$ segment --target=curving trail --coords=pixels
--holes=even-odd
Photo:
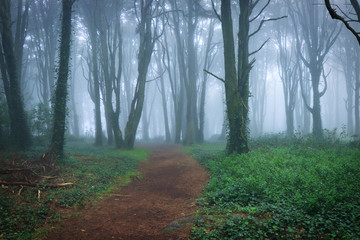
[[[143,178],[140,180],[135,180],[127,186],[116,192],[112,196],[101,201],[97,204],[84,210],[79,217],[72,218],[64,220],[59,223],[57,228],[48,235],[48,239],[87,239],[124,239],[128,240],[139,239],[143,240],[154,239],[158,240],[165,239],[188,239],[191,227],[189,224],[179,230],[169,231],[164,230],[167,226],[175,220],[191,217],[196,209],[195,200],[201,193],[202,189],[208,181],[209,177],[203,167],[197,162],[189,156],[181,152],[177,145],[159,145],[147,147],[153,151],[149,157],[149,161],[140,166]]]

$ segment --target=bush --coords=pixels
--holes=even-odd
[[[341,142],[329,144],[309,142],[298,138],[286,141],[277,136],[270,141],[269,137],[264,140],[258,139],[252,142],[257,147],[247,154],[225,156],[223,152],[215,153],[199,149],[193,151],[194,156],[211,172],[211,180],[206,188],[206,192],[198,202],[203,206],[200,214],[204,214],[208,216],[193,229],[194,239],[231,239],[248,238],[257,239],[266,238],[288,239],[295,238],[352,239],[360,237],[360,174],[360,149],[352,147]]]

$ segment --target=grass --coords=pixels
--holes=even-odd
[[[72,214],[85,205],[93,203],[102,198],[115,189],[120,187],[129,183],[133,177],[140,177],[140,173],[136,169],[139,162],[147,158],[147,151],[141,149],[137,149],[130,151],[122,151],[109,147],[96,147],[76,142],[66,148],[67,156],[57,168],[58,176],[57,181],[64,182],[73,182],[75,185],[59,188],[29,187],[25,187],[21,190],[20,186],[5,187],[0,188],[0,239],[40,239],[47,230],[41,227],[45,224],[57,221],[62,218],[60,213]],[[36,152],[24,153],[22,159],[35,158]],[[48,181],[43,179],[42,184]],[[38,196],[40,190],[40,201]]]
[[[360,239],[360,149],[356,143],[344,143],[333,138],[318,142],[313,139],[294,137],[290,139],[277,136],[269,137],[252,141],[252,151],[247,154],[225,156],[223,150],[210,150],[209,145],[192,147],[187,149],[208,169],[212,177],[206,188],[206,192],[198,201],[202,207],[198,215],[207,216],[198,220],[193,230],[193,239],[324,239]],[[223,149],[225,146],[217,146]]]

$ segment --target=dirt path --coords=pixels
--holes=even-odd
[[[204,169],[193,159],[179,150],[177,146],[171,145],[164,145],[152,147],[152,152],[147,163],[143,163],[140,167],[143,178],[140,180],[136,180],[112,195],[112,196],[101,201],[94,206],[84,210],[81,216],[65,220],[60,223],[57,229],[49,234],[48,239],[87,239],[140,239],[144,240],[153,239],[188,239],[191,226],[187,226],[179,230],[173,231],[163,231],[167,226],[175,220],[192,216],[196,208],[194,201],[200,194],[202,189],[208,180],[208,176]]]

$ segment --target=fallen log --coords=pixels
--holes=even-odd
[[[21,182],[12,182],[0,181],[0,184],[7,185],[16,185],[36,187],[38,186],[49,187],[63,187],[72,185],[75,184],[70,182],[68,183],[51,184],[41,184],[37,183]]]

